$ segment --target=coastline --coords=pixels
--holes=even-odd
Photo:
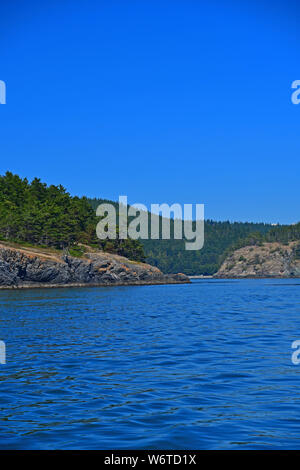
[[[232,280],[245,280],[254,279],[252,280],[263,279],[300,279],[300,276],[235,276],[227,276],[229,277],[223,276],[213,276],[213,279],[219,279],[227,280],[225,279]]]
[[[60,284],[38,283],[14,285],[0,285],[0,290],[21,290],[40,289],[73,288],[86,288],[109,287],[144,286],[165,285],[191,284],[190,280],[184,280],[181,281],[173,279],[167,279],[164,281],[144,281],[118,282],[110,284],[106,283],[74,283]],[[300,279],[300,277],[268,276],[260,277],[256,276],[242,277],[201,276],[188,276],[191,280],[196,279],[201,279],[205,280],[209,279],[216,280],[260,280],[283,279],[289,280],[292,279]]]
[[[39,248],[14,247],[0,244],[0,290],[11,289],[57,288],[80,287],[103,287],[174,284],[189,283],[190,279],[182,273],[172,274],[164,274],[157,268],[146,263],[136,262],[121,256],[98,251],[87,252],[84,257],[80,258],[49,252]]]
[[[189,275],[191,276],[187,276],[191,279],[212,279],[213,277],[213,275]]]
[[[46,289],[57,288],[86,288],[90,287],[92,288],[97,287],[101,287],[140,286],[163,285],[186,284],[190,284],[190,280],[182,281],[171,279],[167,279],[164,281],[135,281],[137,282],[132,281],[127,283],[123,282],[118,282],[109,284],[107,283],[73,283],[61,284],[39,283],[26,284],[14,285],[0,285],[0,290],[8,290],[37,289],[41,289],[48,288]]]

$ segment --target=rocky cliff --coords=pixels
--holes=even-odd
[[[42,287],[99,285],[103,286],[118,285],[139,285],[173,283],[184,283],[189,282],[189,278],[183,274],[165,275],[157,268],[144,263],[137,263],[120,256],[93,250],[89,250],[80,258],[64,255],[58,252],[36,248],[18,247],[0,243],[0,288],[12,287]]]
[[[260,246],[247,246],[237,250],[228,256],[214,277],[221,278],[279,278],[300,277],[300,269],[299,242],[292,242],[287,245],[276,243],[265,243]]]

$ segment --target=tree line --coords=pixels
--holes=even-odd
[[[300,223],[295,225],[274,227],[268,224],[260,223],[228,222],[218,222],[211,220],[205,220],[205,240],[204,247],[199,251],[185,251],[185,240],[154,240],[121,240],[118,236],[118,229],[116,240],[98,240],[96,234],[96,226],[99,220],[95,213],[97,206],[104,202],[114,204],[118,216],[118,204],[104,199],[71,196],[62,185],[48,185],[35,178],[30,182],[8,171],[4,176],[0,176],[0,239],[14,241],[20,243],[24,242],[41,246],[68,250],[80,253],[79,244],[84,244],[110,252],[122,255],[137,261],[145,261],[159,268],[166,273],[182,272],[189,275],[197,274],[210,275],[216,272],[227,255],[235,249],[245,246],[277,241],[283,243],[300,239]],[[170,219],[171,236],[173,232],[173,220]]]
[[[25,242],[30,244],[68,250],[76,247],[78,243],[85,244],[125,256],[132,260],[143,261],[145,260],[142,244],[136,240],[120,240],[117,236],[117,240],[99,240],[96,236],[96,225],[99,221],[90,203],[86,197],[71,196],[62,185],[48,185],[35,178],[30,182],[25,178],[23,179],[17,175],[8,172],[0,178],[0,239],[20,243]]]
[[[185,240],[177,240],[171,237],[174,232],[174,222],[171,218],[170,225],[171,240],[151,240],[150,235],[150,213],[148,213],[148,225],[149,231],[148,236],[148,240],[141,240],[146,258],[147,262],[157,267],[166,273],[182,272],[188,275],[212,275],[218,270],[222,262],[224,255],[228,249],[239,241],[245,239],[249,234],[256,233],[262,236],[268,232],[272,227],[270,224],[241,222],[218,222],[211,220],[206,220],[204,224],[205,238],[204,247],[199,251],[189,251],[185,250]],[[97,206],[104,202],[113,203],[118,214],[118,204],[101,199],[94,198],[88,200],[95,211]],[[160,229],[163,224],[160,223]],[[129,217],[128,222],[131,222]],[[193,230],[196,230],[194,225]]]

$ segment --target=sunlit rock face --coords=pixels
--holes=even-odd
[[[134,262],[120,256],[102,252],[88,252],[81,258],[51,253],[38,248],[31,249],[23,248],[16,248],[0,244],[0,287],[23,287],[66,285],[115,285],[177,283],[184,283],[189,282],[189,278],[183,274],[165,275],[156,267],[143,263]]]
[[[279,243],[265,243],[260,246],[247,246],[237,250],[227,257],[214,277],[221,278],[281,278],[300,277],[299,242],[292,242],[286,245]]]

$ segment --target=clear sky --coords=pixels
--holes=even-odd
[[[288,223],[299,221],[300,125],[300,107],[291,103],[291,83],[300,78],[300,6],[298,1],[213,1],[179,0],[35,1],[17,1],[1,2],[0,33],[0,78],[7,84],[7,105],[0,105],[0,174],[8,170],[30,178],[37,176],[48,183],[62,184],[73,194],[115,199],[124,194],[134,203],[204,203],[207,218],[222,220],[260,221]]]

